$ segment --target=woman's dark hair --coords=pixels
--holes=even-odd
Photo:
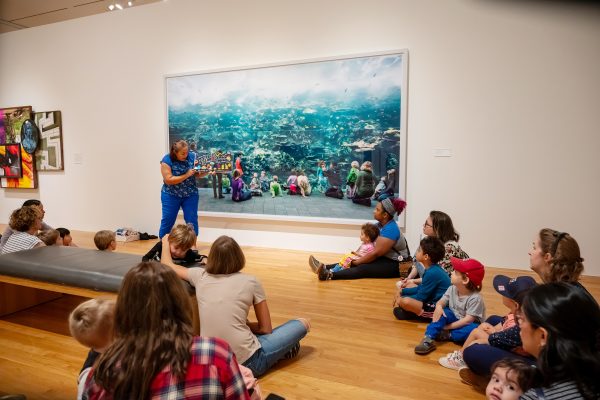
[[[430,216],[432,220],[432,227],[438,238],[444,243],[451,241],[459,241],[460,236],[455,230],[450,216],[443,212],[434,210],[430,212]]]
[[[117,300],[115,312],[115,342],[100,356],[94,376],[95,381],[109,392],[114,399],[149,399],[151,381],[165,366],[170,366],[173,374],[182,379],[185,375],[190,355],[189,351],[193,336],[191,306],[189,296],[182,282],[171,268],[154,261],[140,263],[125,275]]]
[[[226,236],[219,236],[213,243],[210,249],[207,262],[205,269],[209,274],[230,274],[238,272],[244,268],[245,264],[245,257],[239,245],[233,238]]]
[[[361,231],[369,238],[372,243],[376,240],[380,233],[380,231],[377,225],[370,223],[366,223],[361,226]]]
[[[39,206],[41,205],[41,201],[36,199],[29,199],[24,202],[22,206]]]
[[[423,253],[429,256],[429,258],[433,264],[437,264],[442,260],[445,255],[445,247],[439,238],[431,236],[427,236],[420,241],[420,247]]]
[[[522,391],[525,392],[533,387],[535,381],[536,369],[523,360],[512,358],[507,358],[498,361],[493,364],[491,368],[491,373],[493,374],[497,368],[503,368],[507,369],[507,374],[511,371],[515,373],[517,383]]]
[[[56,228],[60,235],[60,237],[64,239],[65,236],[70,235],[70,231],[69,229],[60,227],[61,228]]]
[[[542,378],[542,387],[547,387],[554,383],[564,381],[574,381],[585,399],[597,399],[600,395],[600,330],[600,307],[594,298],[580,284],[563,282],[557,282],[540,285],[531,289],[525,298],[521,308],[527,320],[533,328],[543,327],[547,332],[547,342],[541,349],[537,361],[537,365]]]
[[[550,270],[541,278],[546,282],[557,282],[561,281],[570,282],[577,282],[584,268],[583,263],[583,258],[581,258],[580,249],[576,240],[567,233],[547,228],[540,230],[539,234],[542,253],[551,255]]]
[[[172,143],[171,147],[170,148],[170,152],[169,154],[172,162],[177,160],[177,152],[178,152],[184,148],[188,147],[188,143],[185,140],[181,139]]]
[[[233,178],[237,178],[241,176],[242,173],[241,172],[239,169],[235,169],[233,172]]]

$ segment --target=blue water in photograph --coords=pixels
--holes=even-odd
[[[167,78],[169,144],[180,139],[186,139],[198,154],[209,154],[219,150],[233,155],[241,164],[244,182],[249,186],[255,172],[259,177],[264,170],[269,182],[276,175],[286,191],[288,176],[301,173],[307,176],[312,190],[311,196],[320,196],[332,186],[339,186],[342,193],[347,194],[347,177],[353,161],[361,165],[366,161],[372,161],[375,185],[384,177],[388,178],[387,186],[398,193],[401,114],[402,54],[394,54],[217,72]],[[347,218],[364,219],[373,212],[366,207],[344,200]],[[199,188],[211,188],[212,179],[199,179]],[[207,202],[200,202],[200,209],[205,210]],[[324,210],[322,217],[333,217]],[[332,170],[339,179],[326,173]]]

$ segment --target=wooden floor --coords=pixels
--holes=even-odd
[[[266,290],[274,326],[294,317],[309,317],[312,322],[312,330],[304,340],[298,357],[294,360],[282,362],[259,381],[264,393],[276,393],[288,399],[469,399],[481,398],[480,394],[460,382],[456,372],[439,366],[438,358],[459,347],[451,343],[444,343],[434,352],[426,356],[417,356],[413,350],[424,332],[426,324],[395,320],[391,312],[395,280],[318,281],[307,265],[308,252],[279,250],[249,247],[244,249],[248,261],[244,272],[258,276]],[[61,299],[0,319],[0,393],[24,393],[30,399],[57,399],[75,398],[77,375],[88,351],[68,335],[66,320],[68,314],[83,298],[65,295]],[[499,272],[513,277],[531,272],[488,268],[483,293],[488,313],[505,314],[500,298],[491,285],[491,278]],[[118,251],[143,255],[156,240],[119,244]],[[81,247],[93,248],[92,234],[83,232],[73,232],[74,241]],[[600,278],[584,278],[584,285],[600,299]],[[340,255],[316,253],[317,258],[327,261],[336,261]],[[207,244],[199,246],[200,253],[208,254]],[[528,257],[524,254],[524,266]]]

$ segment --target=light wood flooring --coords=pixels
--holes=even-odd
[[[392,316],[391,307],[395,279],[319,282],[307,265],[308,252],[245,247],[247,265],[244,272],[258,276],[265,288],[274,326],[294,317],[311,318],[312,330],[302,342],[301,351],[296,359],[280,363],[259,381],[264,393],[276,393],[288,399],[474,399],[483,397],[470,387],[461,383],[455,371],[438,366],[438,358],[459,347],[451,343],[441,344],[436,351],[426,356],[414,355],[413,347],[420,341],[426,325],[422,323],[398,321]],[[77,375],[88,351],[69,336],[66,321],[69,312],[85,298],[67,295],[59,299],[0,319],[0,393],[24,393],[30,399],[60,399],[75,398]],[[534,276],[528,271],[488,268],[483,293],[489,314],[505,314],[499,295],[491,287],[492,277],[499,273],[514,276],[526,274]],[[143,255],[157,240],[119,243],[117,251]],[[93,248],[92,233],[73,232],[74,241],[81,247]],[[584,284],[596,297],[600,299],[600,278],[585,277]],[[339,254],[314,253],[316,257],[327,262],[337,261]],[[200,253],[207,254],[209,244],[199,244]],[[525,253],[524,264],[528,261]]]

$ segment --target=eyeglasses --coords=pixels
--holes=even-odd
[[[423,225],[425,227],[434,227],[426,221],[425,221]]]

